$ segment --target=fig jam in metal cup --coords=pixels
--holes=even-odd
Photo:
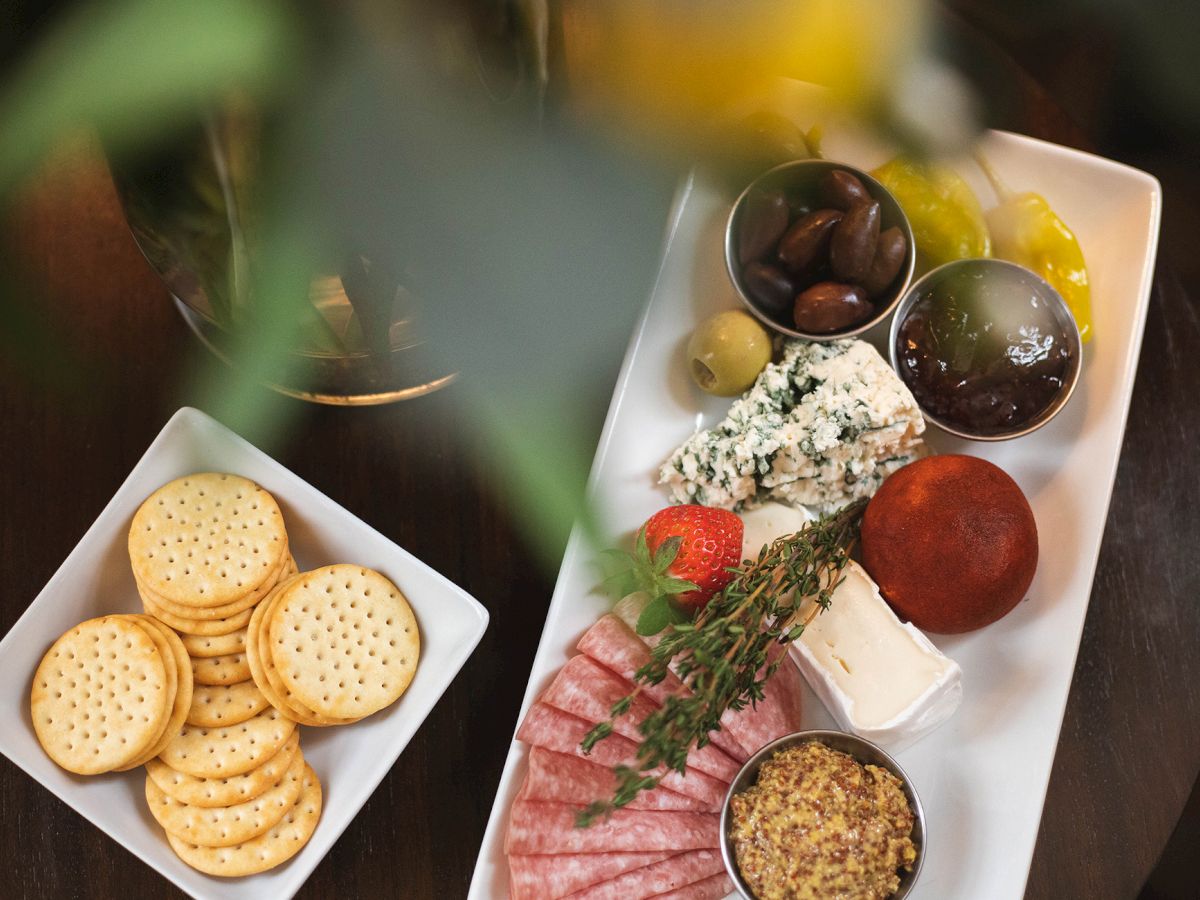
[[[914,396],[925,418],[946,432],[972,440],[999,441],[1030,434],[1050,421],[1068,403],[1080,376],[1082,357],[1080,333],[1068,305],[1055,289],[1032,271],[1013,263],[995,259],[970,259],[951,262],[932,270],[914,283],[898,306],[891,328],[889,342],[891,363]]]

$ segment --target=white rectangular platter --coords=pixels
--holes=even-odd
[[[183,408],[172,417],[84,537],[0,644],[0,706],[17,725],[0,730],[0,751],[78,812],[189,895],[208,900],[250,900],[254,898],[289,898],[299,889],[379,784],[483,636],[489,613],[475,599],[256,448],[197,409]],[[392,580],[410,601],[420,629],[422,659],[407,691],[394,705],[352,726],[301,729],[301,749],[323,785],[323,812],[312,838],[297,856],[277,868],[258,875],[231,879],[211,877],[188,867],[174,855],[145,802],[145,769],[83,778],[58,768],[38,745],[30,718],[29,694],[33,674],[43,654],[59,635],[82,620],[109,613],[141,611],[126,549],[129,524],[140,503],[158,487],[178,477],[202,471],[230,472],[252,479],[274,494],[284,515],[291,550],[301,570],[339,562],[351,562],[374,568]]]
[[[961,452],[986,458],[1010,472],[1031,501],[1040,534],[1040,565],[1027,600],[1000,622],[971,634],[933,639],[963,669],[964,701],[953,719],[897,756],[927,809],[927,860],[913,897],[1012,900],[1023,895],[1085,617],[1128,411],[1152,280],[1162,196],[1155,178],[1115,162],[1021,136],[990,131],[980,148],[1011,187],[1042,193],[1076,233],[1087,258],[1093,291],[1095,337],[1086,348],[1082,382],[1068,407],[1050,424],[1027,438],[992,444],[951,439],[931,426],[926,435],[935,452]],[[689,382],[684,363],[684,344],[693,327],[708,315],[740,305],[724,269],[722,240],[730,201],[693,175],[681,187],[670,217],[661,269],[648,305],[629,346],[594,462],[590,490],[599,508],[625,539],[668,499],[655,482],[659,464],[695,430],[716,424],[730,403],[703,395]],[[521,716],[569,656],[582,633],[612,604],[593,590],[592,551],[577,531],[569,542],[525,696]],[[512,742],[471,885],[470,898],[508,897],[503,838],[509,808],[525,772],[525,747]],[[825,156],[869,170],[887,157],[831,134],[825,142]],[[979,170],[970,163],[956,166],[988,208],[997,200]],[[836,727],[811,692],[804,708],[805,727]],[[885,323],[867,336],[881,348]]]

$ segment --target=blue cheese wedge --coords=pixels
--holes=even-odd
[[[790,651],[811,688],[841,727],[893,750],[901,750],[943,723],[956,711],[962,700],[961,668],[942,653],[911,623],[901,623],[881,596],[875,583],[858,564],[850,561],[832,595],[829,609],[815,616]]]
[[[675,501],[739,510],[773,500],[828,512],[858,498],[870,496],[887,475],[925,453],[920,436],[926,427],[912,394],[872,346],[860,340],[849,339],[823,343],[787,342],[780,362],[768,364],[749,391],[733,403],[726,418],[714,428],[696,433],[672,454],[660,469],[660,483],[666,485]]]

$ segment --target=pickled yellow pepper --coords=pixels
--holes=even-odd
[[[1001,202],[985,216],[991,232],[996,256],[1029,268],[1055,288],[1067,303],[1076,321],[1083,342],[1089,341],[1093,332],[1088,274],[1082,250],[1072,231],[1053,210],[1043,196],[1032,192],[1014,193],[1003,182],[982,154],[976,154],[976,160],[987,176]]]
[[[870,173],[895,196],[910,223],[919,260],[924,268],[931,268],[958,259],[992,256],[991,240],[980,202],[970,187],[954,170],[897,157]]]

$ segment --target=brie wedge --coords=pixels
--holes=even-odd
[[[842,572],[843,579],[832,594],[830,608],[815,617],[789,651],[812,689],[841,727],[894,751],[904,748],[940,725],[956,711],[962,699],[961,668],[944,655],[915,626],[900,621],[881,596],[876,585],[858,564],[851,561]]]

